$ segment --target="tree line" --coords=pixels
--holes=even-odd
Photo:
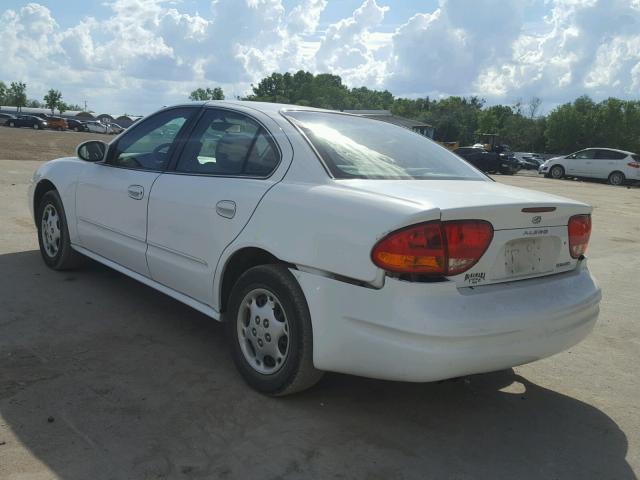
[[[602,146],[640,152],[640,101],[609,98],[597,103],[587,96],[581,96],[574,101],[558,106],[545,115],[540,114],[541,99],[535,98],[525,101],[519,100],[511,105],[487,105],[485,100],[476,96],[467,97],[453,96],[441,99],[421,98],[412,99],[397,97],[387,90],[373,90],[366,87],[350,88],[343,84],[340,76],[331,74],[313,74],[302,70],[295,73],[273,73],[252,86],[252,93],[242,99],[247,100],[286,103],[339,110],[376,109],[390,110],[393,114],[426,123],[435,127],[435,140],[458,143],[462,146],[477,143],[479,133],[496,133],[500,142],[509,145],[514,151],[530,151],[544,153],[568,153],[592,146]],[[193,100],[224,99],[224,93],[220,87],[194,90],[189,97]]]
[[[4,82],[0,81],[0,105],[17,107],[19,113],[23,107],[36,108],[47,108],[51,110],[52,116],[57,109],[59,114],[71,110],[82,110],[82,107],[76,104],[67,104],[62,99],[62,93],[58,90],[54,89],[50,89],[44,97],[42,102],[36,99],[29,99],[26,92],[27,88],[26,83],[18,81],[11,81],[8,87]]]

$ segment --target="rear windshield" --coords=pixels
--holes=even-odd
[[[485,176],[456,155],[427,138],[408,129],[377,120],[343,114],[306,111],[290,111],[283,114],[289,118],[302,130],[319,154],[333,176],[339,179],[357,178],[362,179],[435,179],[488,180]]]

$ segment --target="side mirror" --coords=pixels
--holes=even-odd
[[[77,148],[76,151],[78,157],[83,160],[91,162],[95,162],[103,160],[107,149],[107,144],[101,141],[92,140],[81,143]]]

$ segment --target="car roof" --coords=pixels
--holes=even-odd
[[[334,110],[311,107],[292,104],[265,102],[238,100],[211,100],[207,101],[196,101],[168,106],[165,108],[171,108],[189,106],[207,106],[248,107],[269,115],[277,115],[283,110],[298,110],[322,112],[333,113],[341,113],[345,115],[360,116]]]
[[[583,149],[578,151],[591,150],[609,150],[617,152],[626,154],[627,155],[632,155],[635,153],[633,152],[627,151],[619,149],[608,147],[591,147]]]

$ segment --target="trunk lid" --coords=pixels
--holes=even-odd
[[[414,224],[428,219],[420,219],[420,212],[439,210],[441,221],[472,219],[488,220],[494,227],[494,237],[486,252],[474,267],[459,275],[448,277],[462,287],[466,287],[524,279],[564,272],[575,268],[577,260],[572,258],[569,253],[567,224],[570,216],[591,213],[591,207],[583,203],[557,196],[487,181],[433,180],[348,180],[339,182],[351,188],[387,196],[396,200],[402,200],[416,207],[416,214],[408,216],[403,226]],[[547,209],[548,211],[527,211],[527,209]]]

